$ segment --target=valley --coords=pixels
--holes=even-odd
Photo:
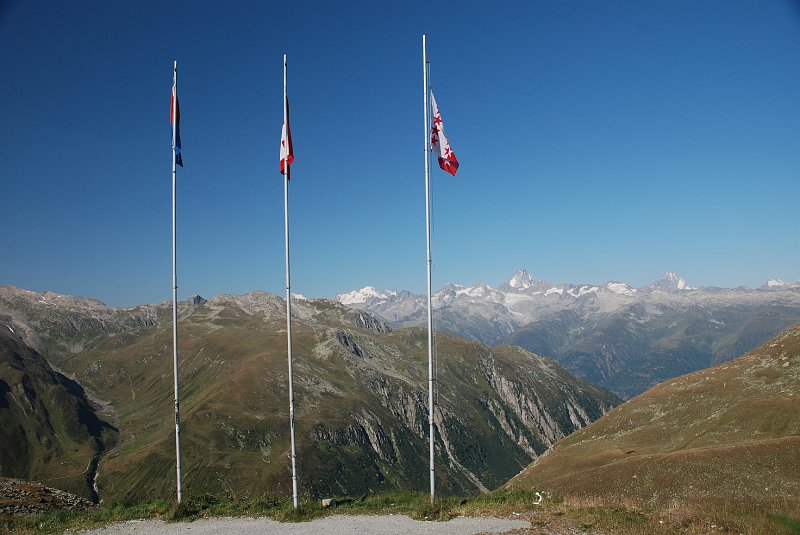
[[[800,327],[794,325],[742,357],[721,359],[716,365],[691,372],[703,359],[687,362],[689,373],[668,379],[625,402],[611,393],[575,377],[555,360],[513,345],[489,345],[443,333],[436,336],[436,442],[437,490],[450,515],[459,510],[505,515],[520,509],[531,523],[565,531],[595,524],[597,532],[647,533],[664,524],[680,532],[703,533],[711,516],[721,526],[758,533],[787,532],[800,499],[795,459],[800,451],[798,418]],[[0,286],[0,420],[4,437],[16,437],[0,456],[4,476],[34,479],[94,501],[146,505],[164,519],[177,514],[157,505],[174,495],[174,423],[172,419],[171,316],[169,302],[115,310],[93,299],[35,292]],[[394,327],[364,311],[334,301],[297,299],[293,302],[297,437],[301,496],[305,504],[319,503],[318,498],[332,495],[367,511],[393,511],[367,504],[409,500],[427,512],[427,335],[418,327]],[[196,297],[179,303],[184,487],[191,505],[199,511],[263,511],[282,519],[290,491],[284,301],[269,293],[255,292],[237,296]],[[783,313],[772,308],[753,318],[713,316],[720,324],[742,323],[759,333]],[[621,339],[630,334],[624,324],[603,323],[603,335]],[[542,332],[550,342],[569,320],[568,312]],[[680,331],[696,341],[691,325],[704,315],[686,313]],[[644,324],[650,330],[672,317],[665,313]],[[603,344],[597,334],[587,333],[587,343]],[[527,503],[545,499],[539,509]],[[662,354],[649,363],[656,368]]]
[[[392,329],[363,312],[330,301],[297,299],[293,305],[298,457],[302,491],[311,496],[422,489],[427,486],[427,335],[419,328]],[[186,487],[197,493],[290,494],[288,467],[288,406],[286,358],[285,306],[281,298],[262,292],[183,301],[179,313],[182,451]],[[116,310],[90,299],[29,292],[6,286],[0,295],[0,328],[13,329],[96,397],[109,403],[118,435],[116,447],[103,456],[96,479],[100,499],[138,501],[173,495],[175,485],[172,392],[171,316],[168,303]],[[436,342],[438,383],[436,408],[438,485],[443,493],[474,493],[496,488],[559,440],[603,415],[621,400],[608,392],[575,378],[555,361],[512,346],[491,347],[441,333]]]

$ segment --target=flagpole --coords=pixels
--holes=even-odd
[[[293,373],[292,350],[291,321],[291,301],[289,235],[288,194],[288,188],[290,176],[288,137],[288,108],[287,85],[287,57],[284,53],[284,68],[283,72],[284,90],[284,128],[287,132],[287,136],[284,165],[285,240],[286,278],[287,338],[288,372],[291,449],[292,480],[293,494],[293,505],[296,510],[298,506],[298,485],[296,469],[296,457],[294,411]]]
[[[430,185],[429,176],[430,172],[429,147],[429,137],[428,112],[429,108],[428,99],[429,88],[428,83],[428,63],[426,51],[426,37],[423,33],[423,69],[424,91],[424,132],[425,136],[424,151],[425,174],[426,212],[426,238],[427,260],[427,305],[428,313],[427,317],[428,339],[428,366],[429,388],[428,396],[429,408],[429,459],[430,481],[430,500],[433,505],[435,498],[435,480],[434,457],[435,451],[434,418],[434,387],[433,364],[433,333],[432,310],[431,257],[430,203]]]
[[[177,289],[178,291],[176,268],[176,177],[176,145],[178,122],[177,77],[177,61],[174,61],[174,66],[172,120],[172,239],[172,269],[173,303],[173,361],[174,383],[174,405],[176,460],[176,480],[177,502],[182,503],[182,486],[180,440],[179,395],[178,370],[177,308]]]

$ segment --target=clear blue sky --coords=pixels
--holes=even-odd
[[[283,293],[283,184],[278,168],[282,89],[282,53],[288,53],[295,161],[290,192],[294,291],[315,298],[368,285],[424,292],[425,274],[421,34],[428,33],[433,85],[449,138],[462,166],[455,178],[433,167],[434,287],[450,282],[499,284],[520,266],[554,282],[626,281],[636,286],[648,284],[665,271],[677,271],[692,285],[757,286],[770,277],[800,279],[800,3],[787,0],[678,0],[666,2],[571,0],[517,2],[281,2],[0,0],[0,199],[0,282],[27,288],[93,296],[117,307],[169,299],[171,295],[171,159],[168,108],[173,58],[179,61],[184,169],[179,169],[179,297],[264,290]]]

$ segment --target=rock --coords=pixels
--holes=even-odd
[[[17,515],[40,514],[57,509],[82,510],[92,508],[92,503],[87,500],[67,492],[44,486],[38,483],[24,481],[12,478],[0,477],[0,515]]]

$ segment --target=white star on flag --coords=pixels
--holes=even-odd
[[[432,122],[431,145],[434,150],[438,149],[439,153],[438,161],[440,168],[455,176],[459,165],[456,157],[445,135],[442,119],[439,110],[432,92],[431,93],[431,106],[433,118]]]

